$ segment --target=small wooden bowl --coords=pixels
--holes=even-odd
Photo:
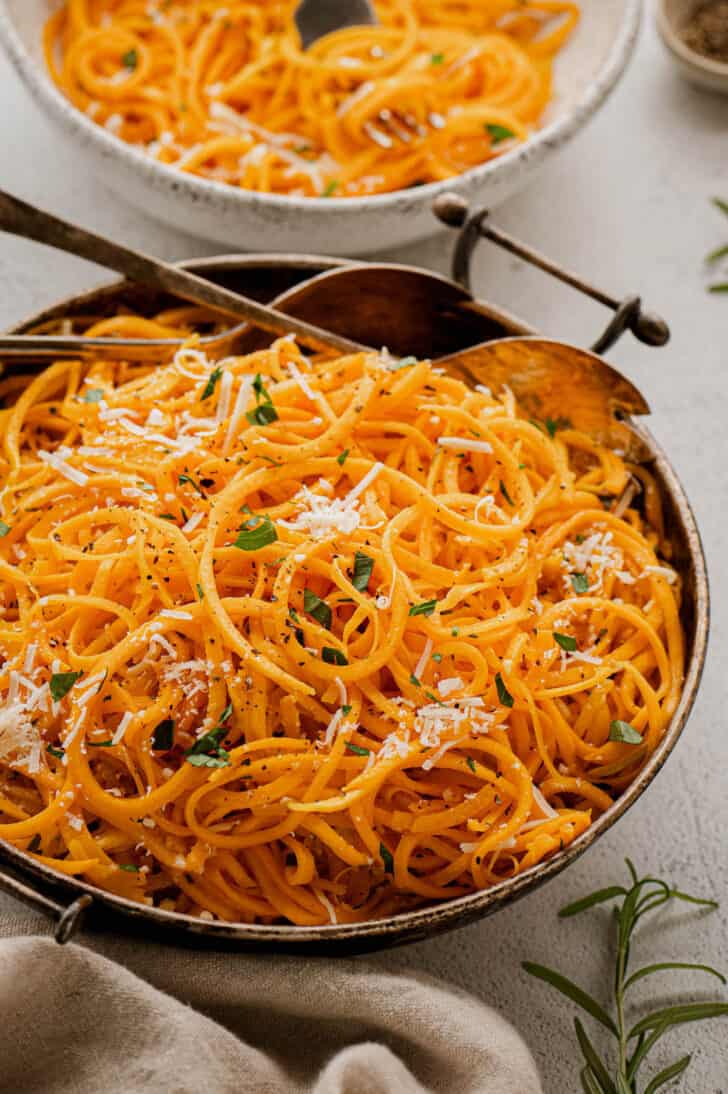
[[[692,50],[683,40],[681,33],[700,0],[658,0],[656,17],[658,29],[667,49],[682,75],[691,83],[700,87],[728,94],[728,63],[718,62]]]

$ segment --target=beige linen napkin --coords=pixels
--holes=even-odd
[[[217,1022],[153,987],[119,965],[77,944],[62,948],[46,937],[15,938],[0,940],[0,1092],[8,1094],[326,1094],[543,1094],[536,1069],[524,1042],[502,1017],[476,1000],[445,985],[418,976],[389,974],[362,961],[199,954],[199,980],[189,952],[180,953],[181,963],[193,980],[183,997],[194,997]]]

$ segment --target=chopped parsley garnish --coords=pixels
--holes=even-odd
[[[418,688],[422,686],[420,681],[416,675],[412,673],[409,678],[411,683]]]
[[[438,652],[432,654],[432,660],[436,662],[436,663],[440,663],[442,660],[442,654]]]
[[[113,746],[113,740],[110,738],[105,740],[96,742],[88,741],[87,743],[89,747],[102,748],[109,747]]]
[[[460,632],[459,633],[459,628],[455,627],[454,626],[451,630],[451,636],[456,637],[458,637]]]
[[[497,692],[499,700],[503,705],[509,708],[512,708],[514,704],[514,699],[507,688],[500,673],[497,673],[495,679]]]
[[[412,367],[418,363],[418,357],[410,355],[399,359],[388,366],[388,371],[395,372],[405,368]]]
[[[339,454],[336,458],[338,464],[343,467],[350,452],[350,449],[346,449]]]
[[[104,398],[104,393],[102,389],[88,389],[82,397],[82,401],[92,404],[100,402]]]
[[[589,584],[587,575],[584,573],[573,573],[571,576],[571,581],[574,591],[579,595],[587,593],[589,590]]]
[[[268,516],[255,518],[258,522],[251,528],[252,521],[246,522],[246,526],[240,531],[234,543],[235,547],[247,551],[256,551],[277,541],[278,537],[274,524]]]
[[[222,375],[222,368],[218,366],[211,372],[200,398],[202,402],[213,395],[216,386]]]
[[[352,708],[352,704],[343,704],[341,708],[343,714],[346,716],[351,712]]]
[[[555,419],[547,417],[545,422],[548,435],[553,438],[558,430],[571,427],[571,423],[569,419],[562,417]]]
[[[260,404],[253,410],[246,413],[247,420],[253,425],[257,425],[264,426],[270,424],[278,419],[277,412],[271,401]]]
[[[204,600],[204,591],[199,581],[196,585],[196,590],[200,601]]]
[[[299,623],[300,619],[294,607],[289,607],[289,616],[294,622]]]
[[[431,55],[431,64],[436,65],[440,65],[444,63],[445,57],[443,53],[435,53]]]
[[[472,757],[468,756],[466,760],[468,766],[473,773],[476,773],[476,765],[474,760]]]
[[[349,663],[345,655],[338,649],[330,647],[323,647],[321,652],[322,660],[326,663],[341,666],[347,666]]]
[[[63,749],[59,749],[49,744],[46,749],[47,753],[56,758],[61,760],[65,757],[65,752]]]
[[[216,756],[194,754],[187,757],[187,761],[194,767],[204,767],[218,769],[230,766],[229,755],[221,748]]]
[[[333,195],[339,186],[338,180],[330,180],[322,192],[320,196],[325,198]]]
[[[632,745],[640,745],[643,741],[642,736],[630,723],[620,720],[613,720],[610,725],[609,740]]]
[[[257,406],[254,410],[247,413],[246,418],[253,425],[257,425],[264,426],[270,424],[278,419],[278,415],[272,402],[271,396],[264,385],[261,374],[256,374],[253,384],[253,388],[255,393]]]
[[[553,632],[553,636],[558,645],[564,650],[568,652],[574,652],[578,649],[576,639],[572,636],[562,634],[558,632]]]
[[[0,538],[4,537],[9,534],[11,530],[11,526],[4,521],[0,520]]]
[[[52,700],[57,702],[64,698],[77,681],[84,674],[80,671],[76,672],[70,672],[56,673],[52,674],[50,681],[50,692]]]
[[[485,123],[484,127],[491,137],[492,144],[497,144],[507,139],[514,138],[516,134],[506,126],[494,123]]]
[[[174,738],[175,720],[168,718],[160,722],[156,727],[152,736],[152,749],[158,751],[169,751],[173,746]]]
[[[411,606],[408,613],[410,617],[413,617],[421,615],[428,616],[432,615],[438,603],[437,598]]]
[[[352,584],[357,591],[362,592],[366,592],[374,565],[374,560],[363,552],[357,551],[355,555],[354,570],[352,580]]]
[[[585,536],[580,533],[575,536],[575,543],[578,544],[583,544],[585,541]]]
[[[127,69],[132,70],[136,69],[138,62],[138,51],[134,48],[132,48],[123,54],[121,59],[122,63]]]
[[[304,610],[325,628],[330,630],[332,619],[332,611],[328,604],[309,589],[305,587],[304,592]]]
[[[134,864],[130,864],[119,864],[119,869],[126,872],[135,873],[139,873],[139,867]]]
[[[499,485],[500,491],[506,502],[512,507],[514,506],[514,502],[510,496],[506,486],[502,480],[500,480]]]
[[[346,744],[346,748],[351,752],[359,756],[366,756],[370,755],[370,750],[366,748],[361,747],[357,745],[347,741]]]
[[[178,476],[178,481],[179,485],[189,484],[201,497],[205,498],[206,496],[204,491],[202,488],[189,474],[183,473]]]
[[[385,872],[392,874],[394,873],[394,861],[391,853],[384,843],[380,842],[380,856],[382,859],[384,866]]]

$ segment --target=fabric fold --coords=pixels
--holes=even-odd
[[[75,944],[62,948],[48,938],[29,937],[0,940],[0,996],[4,1021],[0,1025],[0,1092],[16,1094],[266,1094],[543,1094],[535,1066],[523,1040],[497,1012],[463,993],[421,976],[387,973],[362,961],[217,955],[212,962],[200,954],[199,977],[193,971],[189,990],[177,984],[179,998],[163,993],[113,961]],[[199,1009],[186,1005],[193,998]]]

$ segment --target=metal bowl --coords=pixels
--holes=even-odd
[[[688,499],[666,456],[647,429],[635,426],[648,454],[649,467],[659,485],[673,551],[672,561],[683,580],[684,595],[681,616],[686,638],[686,677],[680,702],[660,744],[640,774],[618,800],[564,851],[524,872],[489,889],[421,909],[367,922],[306,928],[289,925],[228,924],[150,908],[109,893],[83,881],[61,875],[0,840],[0,888],[56,919],[56,938],[65,942],[85,913],[90,927],[119,930],[189,945],[300,953],[356,953],[414,941],[472,922],[516,900],[564,869],[615,823],[644,792],[675,747],[693,705],[702,672],[708,636],[709,596],[703,548]],[[196,260],[185,264],[190,269],[259,299],[271,300],[306,279],[347,262],[318,256],[284,255],[233,255]],[[150,311],[165,303],[159,296],[137,286],[119,282],[66,300],[16,326],[14,333],[25,333],[46,321],[84,313],[109,314],[122,305]],[[480,312],[459,313],[453,308],[447,324],[438,326],[439,353],[453,352],[474,342],[533,331],[527,324],[486,305]],[[410,352],[408,328],[399,317],[391,332],[390,348],[394,352]],[[454,282],[433,276],[430,282],[441,285],[444,307],[459,289]],[[381,327],[376,325],[365,340],[375,344],[382,341]]]

